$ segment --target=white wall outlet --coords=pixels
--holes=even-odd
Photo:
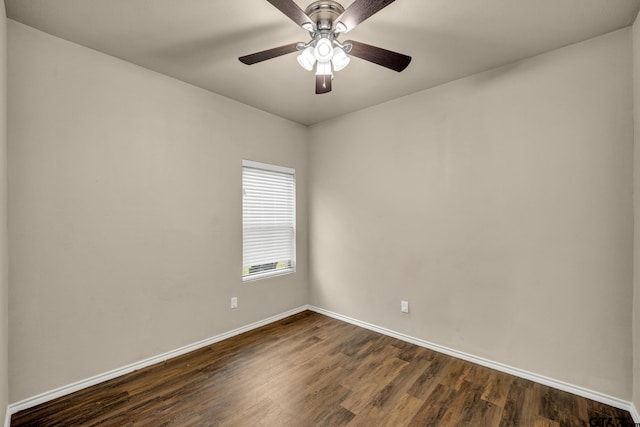
[[[236,309],[238,306],[238,298],[236,297],[232,297],[231,300],[231,307],[232,309]]]
[[[407,301],[401,301],[401,311],[405,313],[409,313],[409,302]]]

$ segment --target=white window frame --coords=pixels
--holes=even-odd
[[[295,169],[287,167],[258,162],[249,160],[242,160],[242,172],[243,218],[242,222],[243,226],[243,249],[242,278],[243,282],[251,281],[259,279],[293,273],[296,271],[296,180]],[[292,250],[291,259],[291,265],[288,267],[280,268],[257,273],[249,274],[247,270],[250,267],[245,265],[246,256],[245,251],[245,198],[246,191],[245,184],[245,168],[260,170],[268,172],[273,172],[285,175],[291,175],[293,182],[293,203],[291,217],[293,222],[291,225],[292,230],[291,245]],[[273,262],[282,261],[280,260],[274,260]]]

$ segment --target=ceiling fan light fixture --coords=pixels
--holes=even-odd
[[[297,62],[306,70],[316,72],[316,94],[324,94],[332,91],[333,71],[339,71],[347,67],[353,56],[397,72],[403,71],[409,64],[412,58],[403,54],[352,40],[343,42],[337,41],[340,34],[352,31],[355,27],[396,0],[350,0],[349,6],[345,9],[337,0],[307,0],[312,2],[304,11],[298,4],[301,0],[266,0],[303,29],[309,32],[310,40],[306,43],[302,42],[289,44],[239,57],[240,62],[250,65],[298,51]]]
[[[301,67],[308,71],[311,71],[316,61],[316,57],[314,55],[314,49],[311,45],[303,50],[301,54],[297,56],[297,60]]]
[[[334,47],[334,54],[332,59],[333,67],[334,71],[339,71],[345,68],[349,64],[351,59],[348,57],[343,49],[339,47]]]
[[[330,40],[326,38],[322,38],[317,41],[314,52],[315,57],[318,62],[330,62],[334,54],[334,49]]]

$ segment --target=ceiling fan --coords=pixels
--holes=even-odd
[[[356,0],[346,9],[334,0],[320,0],[312,2],[304,11],[292,0],[266,0],[310,34],[311,40],[307,43],[293,43],[240,57],[239,60],[245,64],[250,65],[287,54],[299,51],[298,62],[305,70],[312,71],[316,66],[316,94],[329,93],[332,89],[333,71],[339,71],[346,67],[350,61],[348,54],[399,72],[403,71],[409,64],[411,60],[410,56],[351,40],[343,42],[338,41],[339,34],[348,32],[395,0]]]

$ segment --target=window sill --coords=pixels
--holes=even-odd
[[[295,269],[286,269],[280,270],[276,272],[266,272],[249,276],[242,277],[242,282],[251,282],[263,279],[275,277],[282,276],[290,274],[295,273]]]

